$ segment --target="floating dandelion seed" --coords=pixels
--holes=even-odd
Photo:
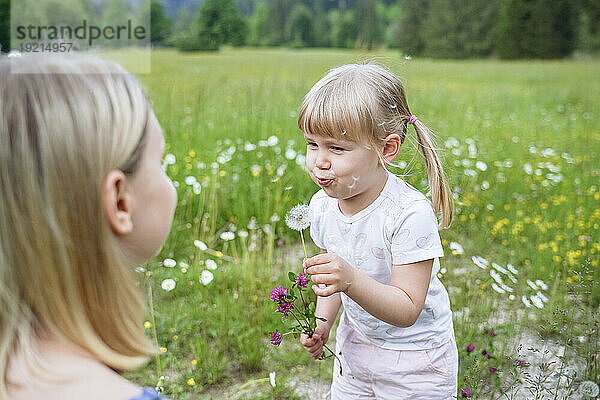
[[[300,234],[304,252],[304,258],[307,259],[306,249],[302,231],[310,226],[310,207],[305,204],[299,204],[294,207],[287,213],[285,217],[285,221],[288,227],[295,230],[299,231]]]
[[[174,289],[176,285],[176,282],[172,279],[166,279],[162,281],[161,285],[162,289],[168,292]]]
[[[597,397],[600,392],[600,388],[599,387],[595,382],[591,381],[583,381],[580,385],[578,390],[581,395],[587,397],[593,397],[591,398]]]

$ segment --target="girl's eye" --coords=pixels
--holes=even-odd
[[[310,147],[317,147],[317,144],[312,142],[307,142],[307,145]]]
[[[344,151],[345,149],[340,147],[334,146],[332,146],[331,149],[335,151]]]

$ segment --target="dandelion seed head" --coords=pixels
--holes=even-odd
[[[299,204],[291,209],[286,215],[285,220],[287,226],[292,229],[300,231],[305,229],[310,226],[310,209],[308,205],[304,204]]]
[[[600,390],[599,385],[592,381],[583,381],[579,386],[579,392],[582,396],[589,397],[593,397],[591,398],[597,397],[600,392]]]

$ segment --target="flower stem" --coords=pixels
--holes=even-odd
[[[303,235],[303,231],[302,230],[298,231],[300,232],[301,239],[304,253],[304,258],[306,261],[307,257],[307,253],[306,250],[305,243]]]
[[[154,312],[153,298],[152,287],[148,279],[148,296],[149,302],[150,312],[152,327],[152,332],[155,346],[158,347],[158,340],[156,328],[155,311]],[[161,365],[160,354],[155,354],[155,358],[157,369],[157,376],[162,376],[162,369]]]

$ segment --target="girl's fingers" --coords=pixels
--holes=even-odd
[[[331,284],[335,283],[335,277],[331,274],[318,274],[316,275],[312,275],[311,278],[312,281],[317,284]]]
[[[303,262],[303,266],[306,270],[307,269],[312,266],[326,263],[330,261],[331,261],[332,255],[333,254],[326,253],[324,254],[317,255],[308,259]]]
[[[316,295],[322,297],[327,297],[337,292],[337,290],[334,285],[330,285],[325,287],[326,288],[322,288],[316,285],[313,285],[312,288]]]

